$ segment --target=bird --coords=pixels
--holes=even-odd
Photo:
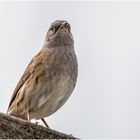
[[[77,79],[78,71],[78,64],[77,57],[75,52],[73,36],[71,32],[71,27],[69,22],[65,20],[54,20],[51,24],[47,32],[43,46],[41,49],[31,60],[20,79],[12,95],[7,111],[8,114],[25,120],[29,122],[32,120],[30,119],[42,120],[46,127],[50,128],[44,118],[50,116],[62,107],[68,99],[72,93],[75,87]]]

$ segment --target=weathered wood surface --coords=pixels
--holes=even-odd
[[[69,135],[64,134],[60,132],[55,131],[50,129],[45,128],[45,127],[34,124],[12,116],[6,114],[0,113],[0,139],[75,139],[75,138]]]

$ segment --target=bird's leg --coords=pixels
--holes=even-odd
[[[50,128],[49,127],[47,123],[43,117],[42,119],[41,119],[44,124],[46,127],[46,128]]]
[[[27,119],[29,123],[30,121],[30,115],[28,111],[27,115]]]

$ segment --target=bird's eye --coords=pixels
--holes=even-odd
[[[55,31],[55,27],[51,27],[50,30],[50,31],[54,33]]]
[[[50,32],[52,32],[52,34],[56,33],[59,28],[59,26],[54,26],[50,27]]]

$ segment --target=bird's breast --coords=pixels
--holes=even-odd
[[[57,111],[67,100],[71,94],[75,86],[76,78],[73,78],[72,73],[73,73],[71,70],[71,72],[66,68],[63,67],[63,68],[56,69],[55,74],[55,75],[50,78],[52,79],[46,80],[46,85],[44,84],[45,87],[42,88],[46,90],[45,91],[42,97],[38,98],[37,108],[36,114],[34,114],[36,119],[38,119],[49,116],[50,115]],[[77,75],[73,76],[76,77],[76,76]]]

